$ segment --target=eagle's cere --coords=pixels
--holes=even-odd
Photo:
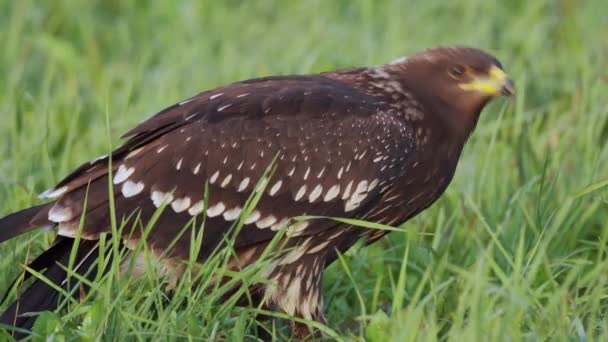
[[[388,225],[399,225],[434,203],[451,181],[463,146],[474,128],[484,106],[495,96],[513,94],[513,85],[495,57],[477,49],[461,47],[441,47],[420,52],[381,66],[343,70],[312,75],[278,76],[249,80],[206,91],[165,109],[128,132],[128,140],[110,155],[83,165],[41,196],[51,202],[9,215],[0,221],[0,242],[35,228],[50,225],[60,228],[54,245],[29,266],[43,273],[59,286],[65,286],[66,271],[57,264],[66,263],[87,201],[76,264],[83,265],[76,271],[84,275],[98,256],[96,241],[101,233],[110,233],[109,197],[114,199],[117,219],[138,218],[145,224],[160,207],[165,208],[146,240],[156,253],[166,272],[159,276],[180,277],[178,261],[189,256],[190,234],[183,234],[172,244],[182,228],[195,216],[206,215],[205,232],[198,258],[201,263],[224,241],[225,233],[244,213],[245,202],[254,191],[263,191],[255,209],[243,218],[244,226],[234,240],[235,260],[229,263],[237,271],[255,261],[275,235],[284,230],[287,249],[276,257],[264,273],[270,285],[256,284],[251,287],[251,297],[268,308],[309,320],[323,321],[322,270],[361,238],[371,243],[383,236],[387,231],[360,228],[332,220],[295,221],[291,218],[307,215],[363,219]],[[35,281],[2,316],[2,323],[30,329],[34,318],[24,314],[55,308],[59,292],[44,284]],[[135,247],[142,234],[136,229],[124,232],[124,243],[129,248]],[[296,337],[310,334],[309,327],[295,322],[293,328]],[[113,183],[113,192],[109,194],[108,182]],[[265,174],[273,161],[273,172]],[[208,186],[207,203],[203,190]]]

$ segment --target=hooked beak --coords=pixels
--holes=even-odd
[[[475,78],[471,81],[466,83],[462,83],[459,85],[461,89],[477,91],[490,96],[501,96],[510,97],[515,94],[515,89],[513,81],[508,78],[505,72],[496,66],[492,66],[487,75],[482,76]]]

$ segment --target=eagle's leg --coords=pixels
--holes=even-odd
[[[325,322],[323,310],[322,281],[322,274],[325,264],[324,253],[314,253],[308,254],[299,249],[307,246],[304,244],[294,249],[277,262],[277,266],[269,273],[270,284],[265,288],[265,297],[268,305],[298,319],[291,322],[292,333],[295,338],[302,339],[321,336],[317,330],[302,321],[313,321],[321,323]]]

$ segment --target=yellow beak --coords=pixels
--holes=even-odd
[[[477,91],[490,96],[511,96],[515,94],[514,84],[507,76],[505,72],[496,66],[492,66],[489,71],[487,76],[478,77],[467,83],[463,83],[459,85],[461,89]]]

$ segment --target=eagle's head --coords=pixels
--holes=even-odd
[[[434,108],[429,108],[442,117],[450,127],[468,134],[474,128],[480,113],[484,107],[491,99],[501,96],[512,96],[515,92],[513,82],[508,77],[501,63],[493,56],[481,50],[474,48],[456,46],[454,47],[441,47],[425,50],[408,57],[399,59],[388,66],[401,74],[401,79],[410,92]]]

